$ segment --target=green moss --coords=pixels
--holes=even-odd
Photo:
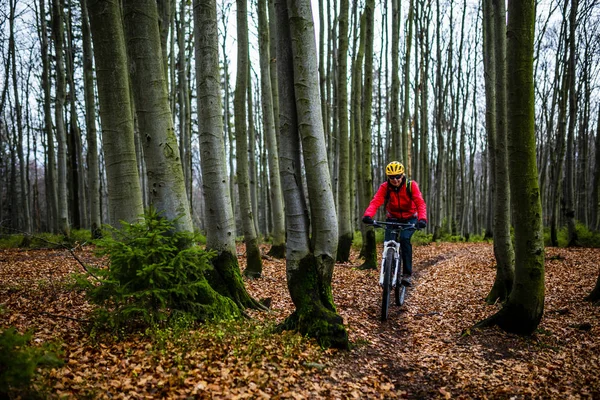
[[[331,259],[317,260],[314,255],[310,254],[298,262],[298,267],[291,271],[289,281],[290,293],[297,310],[285,320],[280,329],[288,329],[297,331],[303,334],[316,339],[322,347],[349,348],[348,336],[341,317],[336,313],[330,283],[325,276],[322,280],[316,262],[327,263],[334,263]]]
[[[211,259],[214,269],[207,277],[212,287],[220,294],[231,299],[240,309],[251,308],[260,308],[259,303],[250,296],[246,290],[240,270],[236,255],[227,251],[223,251]]]

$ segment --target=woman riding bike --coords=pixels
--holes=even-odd
[[[396,161],[392,161],[386,167],[387,182],[382,183],[364,213],[362,220],[365,224],[372,224],[375,215],[379,207],[385,203],[386,217],[387,222],[397,222],[415,224],[416,229],[425,229],[427,225],[427,214],[426,205],[417,182],[406,178],[404,166]],[[402,252],[402,260],[405,273],[402,278],[402,284],[411,286],[412,264],[412,247],[411,240],[414,230],[403,230],[399,239]],[[395,240],[394,233],[386,230],[385,240]]]

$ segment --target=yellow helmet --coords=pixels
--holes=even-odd
[[[403,165],[400,163],[396,161],[391,161],[386,167],[386,174],[387,176],[391,176],[403,174],[405,170]]]

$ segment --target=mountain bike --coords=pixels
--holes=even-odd
[[[386,322],[389,312],[390,295],[393,288],[394,290],[394,297],[396,305],[401,306],[404,302],[406,291],[406,285],[402,284],[401,279],[403,275],[402,255],[399,240],[400,233],[405,230],[417,230],[416,225],[409,223],[374,221],[372,226],[385,229],[394,233],[395,240],[384,241],[381,265],[379,284],[383,290],[382,297],[381,320]]]

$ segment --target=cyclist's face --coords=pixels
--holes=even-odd
[[[402,180],[402,174],[398,175],[396,175],[388,176],[389,181],[393,186],[397,187],[401,184]]]

